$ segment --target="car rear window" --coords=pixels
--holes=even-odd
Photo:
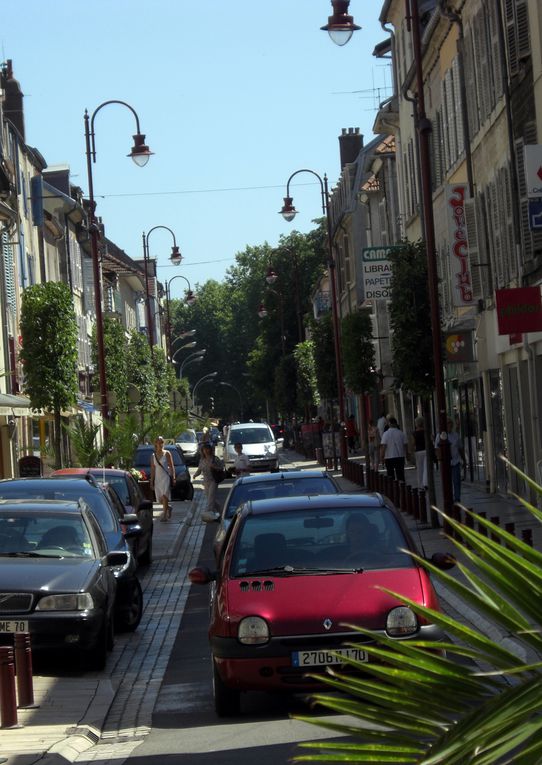
[[[328,570],[353,568],[362,570],[413,567],[413,561],[408,553],[401,551],[409,546],[401,528],[391,512],[384,508],[338,508],[323,509],[319,508],[317,512],[297,511],[248,515],[243,519],[235,539],[231,571],[232,576],[248,575],[253,572],[284,568]],[[362,524],[363,532],[355,539],[350,529],[354,523]]]
[[[320,477],[298,478],[290,478],[286,480],[253,482],[239,485],[234,488],[225,515],[229,518],[233,516],[237,508],[243,503],[250,500],[270,499],[280,497],[336,494],[337,490],[335,483],[325,476]]]
[[[176,440],[179,442],[192,443],[197,443],[196,433],[184,432],[178,436]]]
[[[240,443],[245,444],[251,444],[268,443],[275,440],[271,430],[268,428],[238,428],[230,430],[229,439],[230,444]]]
[[[89,534],[81,515],[74,513],[69,515],[65,514],[42,512],[36,513],[29,509],[0,511],[0,556],[21,553],[33,553],[47,557],[63,557],[63,553],[71,557],[91,557],[95,555]]]

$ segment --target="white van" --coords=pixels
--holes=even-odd
[[[233,469],[236,455],[234,445],[240,442],[243,446],[243,452],[248,456],[251,471],[277,471],[279,464],[277,446],[274,435],[269,425],[265,423],[250,423],[233,423],[228,430],[224,447],[224,460],[226,469]]]

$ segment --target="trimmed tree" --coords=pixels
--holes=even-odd
[[[62,467],[61,442],[61,411],[76,404],[78,388],[77,379],[77,352],[78,330],[71,292],[66,284],[58,282],[47,282],[29,287],[22,293],[21,322],[22,345],[19,357],[24,366],[24,392],[29,396],[32,408],[54,413],[54,444],[55,466]]]

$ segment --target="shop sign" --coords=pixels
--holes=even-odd
[[[465,210],[465,202],[467,195],[467,186],[462,184],[453,184],[447,186],[447,198],[446,211],[448,227],[449,256],[453,305],[457,307],[473,305],[474,301],[468,255],[468,243]]]
[[[467,363],[475,361],[474,354],[473,339],[471,330],[464,332],[454,332],[446,333],[445,338],[446,360],[452,363]]]
[[[525,173],[527,188],[527,196],[530,198],[542,197],[542,145],[530,144],[524,146],[524,155]]]
[[[392,265],[390,258],[390,254],[395,250],[402,249],[396,245],[394,246],[368,247],[363,249],[361,253],[361,269],[363,285],[364,299],[391,299],[391,291]]]
[[[542,307],[540,286],[516,288],[497,290],[495,291],[499,335],[516,335],[528,332],[542,331]]]

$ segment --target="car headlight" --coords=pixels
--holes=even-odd
[[[36,607],[36,610],[45,611],[82,611],[94,609],[94,602],[91,593],[74,593],[68,594],[49,595],[41,598]]]
[[[238,638],[241,643],[246,644],[262,644],[268,642],[269,638],[269,629],[267,623],[263,618],[253,616],[242,619],[238,628]]]
[[[388,614],[386,622],[386,630],[389,635],[395,637],[400,637],[414,634],[418,629],[418,620],[416,615],[409,607],[401,606],[391,610]]]

